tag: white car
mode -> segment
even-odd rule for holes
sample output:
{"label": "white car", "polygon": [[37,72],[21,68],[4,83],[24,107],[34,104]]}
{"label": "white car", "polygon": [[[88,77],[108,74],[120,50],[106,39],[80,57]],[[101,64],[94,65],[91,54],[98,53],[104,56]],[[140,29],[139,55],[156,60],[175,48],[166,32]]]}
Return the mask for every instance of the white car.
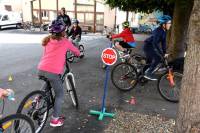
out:
{"label": "white car", "polygon": [[0,30],[3,28],[11,27],[15,27],[20,28],[22,23],[22,18],[20,14],[20,13],[6,11],[2,11],[1,13],[0,11]]}

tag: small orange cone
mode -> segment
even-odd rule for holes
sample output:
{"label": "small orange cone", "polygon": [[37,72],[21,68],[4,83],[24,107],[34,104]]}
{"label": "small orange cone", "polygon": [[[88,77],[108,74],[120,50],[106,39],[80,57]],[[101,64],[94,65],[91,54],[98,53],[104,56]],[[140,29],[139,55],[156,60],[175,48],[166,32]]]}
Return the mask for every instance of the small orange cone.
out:
{"label": "small orange cone", "polygon": [[136,100],[135,97],[132,96],[129,102],[129,104],[134,105],[136,104]]}

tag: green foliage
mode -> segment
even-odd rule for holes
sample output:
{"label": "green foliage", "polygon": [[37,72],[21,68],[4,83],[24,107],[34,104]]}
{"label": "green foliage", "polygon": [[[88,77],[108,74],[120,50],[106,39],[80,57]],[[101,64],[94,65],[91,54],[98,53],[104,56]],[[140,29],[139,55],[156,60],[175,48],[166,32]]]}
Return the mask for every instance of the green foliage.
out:
{"label": "green foliage", "polygon": [[[120,9],[124,11],[130,11],[141,12],[150,13],[156,10],[158,10],[166,12],[166,11],[169,12],[173,12],[173,11],[175,0],[105,0],[108,5],[112,8],[118,7]],[[184,1],[186,0],[182,0]]]}

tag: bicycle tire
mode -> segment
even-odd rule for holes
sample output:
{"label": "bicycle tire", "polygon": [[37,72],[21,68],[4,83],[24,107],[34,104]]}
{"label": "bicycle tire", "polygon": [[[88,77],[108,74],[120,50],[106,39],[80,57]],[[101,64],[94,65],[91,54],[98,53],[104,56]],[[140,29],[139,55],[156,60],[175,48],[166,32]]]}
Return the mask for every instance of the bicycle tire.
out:
{"label": "bicycle tire", "polygon": [[[4,118],[0,120],[0,129],[4,131],[0,131],[0,132],[7,133],[35,133],[34,123],[33,122],[28,116],[21,114],[14,114],[7,116]],[[26,131],[28,130],[23,131],[25,130],[21,128],[25,126],[26,125],[30,126],[29,127],[29,131],[28,129],[29,132]],[[22,124],[24,125],[20,124],[20,120],[22,120],[26,123],[24,123]],[[7,128],[12,127],[14,127],[10,129],[10,130]],[[12,125],[13,123],[13,126]]]}
{"label": "bicycle tire", "polygon": [[[120,63],[113,67],[112,71],[111,72],[111,80],[114,86],[120,90],[123,91],[129,91],[134,88],[137,84],[138,80],[138,76],[136,68],[132,65],[128,63],[123,62],[121,63]],[[121,70],[121,66],[124,69],[128,69],[126,70],[125,71],[125,75],[120,75],[120,79],[118,80],[119,79],[115,77],[115,74],[119,74],[122,69]],[[119,86],[119,83],[124,81],[126,80],[128,81],[124,84],[128,84],[131,85],[127,87],[123,87]],[[130,70],[131,67],[131,72],[128,72],[127,74],[127,70]],[[132,75],[129,75],[130,74]]]}
{"label": "bicycle tire", "polygon": [[[22,101],[19,106],[17,110],[17,114],[18,113],[24,114],[23,110],[25,108],[27,108],[27,106],[31,106],[30,111],[29,109],[27,114],[26,112],[25,115],[29,116],[33,121],[35,126],[36,133],[40,133],[44,127],[46,123],[48,117],[49,111],[49,101],[44,91],[43,91],[38,90],[34,91],[28,94]],[[40,119],[39,113],[41,113],[38,111],[41,111],[41,108],[37,109],[35,109],[34,104],[35,104],[34,101],[35,99],[34,100],[30,100],[31,96],[32,97],[35,96],[34,98],[37,98],[35,97],[37,96],[41,96],[41,98],[43,98],[46,103],[46,110],[45,110],[43,118],[41,122],[37,120]],[[36,125],[39,123],[41,123],[40,125]]]}
{"label": "bicycle tire", "polygon": [[[175,78],[178,78],[178,76],[180,81],[179,82],[176,80],[174,80],[176,85],[177,86],[172,86],[175,88],[171,88],[169,82],[167,78],[167,74],[168,74],[167,72],[161,75],[159,79],[158,80],[157,84],[157,88],[159,92],[159,93],[165,100],[176,103],[179,102],[179,97],[181,85],[181,82],[183,74],[178,71],[174,71],[173,74]],[[178,96],[175,98],[168,96],[167,95],[164,91],[172,90],[173,89],[172,93],[173,93],[174,96],[175,90]],[[168,84],[163,84],[163,81],[167,81],[166,83]],[[164,89],[164,86],[169,88],[165,89]]]}
{"label": "bicycle tire", "polygon": [[[73,106],[77,108],[78,108],[79,105],[78,100],[77,94],[75,88],[75,86],[73,80],[71,76],[66,76],[65,78],[65,82],[64,80],[66,87],[66,88],[69,94],[72,101]],[[67,79],[69,82],[68,83],[70,84],[67,84]]]}
{"label": "bicycle tire", "polygon": [[81,55],[80,58],[83,58],[85,56],[84,51],[84,47],[81,43],[79,46],[80,54]]}

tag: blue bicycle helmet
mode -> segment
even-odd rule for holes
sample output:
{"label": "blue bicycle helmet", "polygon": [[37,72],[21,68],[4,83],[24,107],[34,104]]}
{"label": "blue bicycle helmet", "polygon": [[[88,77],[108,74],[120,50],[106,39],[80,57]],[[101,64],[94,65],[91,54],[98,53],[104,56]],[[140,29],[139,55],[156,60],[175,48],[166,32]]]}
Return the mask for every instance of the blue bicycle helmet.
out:
{"label": "blue bicycle helmet", "polygon": [[159,17],[158,16],[157,20],[160,25],[163,24],[167,23],[169,21],[173,19],[168,15],[164,15]]}
{"label": "blue bicycle helmet", "polygon": [[49,32],[52,33],[60,33],[64,31],[65,31],[66,27],[64,22],[61,20],[53,20],[49,27]]}

